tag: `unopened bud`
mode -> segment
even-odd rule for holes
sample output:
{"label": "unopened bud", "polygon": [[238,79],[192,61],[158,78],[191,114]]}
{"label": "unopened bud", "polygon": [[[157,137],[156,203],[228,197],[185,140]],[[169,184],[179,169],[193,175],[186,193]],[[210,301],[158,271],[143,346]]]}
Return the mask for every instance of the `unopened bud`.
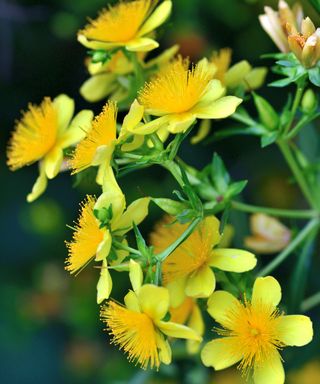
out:
{"label": "unopened bud", "polygon": [[254,102],[261,122],[266,128],[270,130],[274,130],[278,128],[279,121],[279,117],[277,113],[268,101],[262,97],[254,93],[253,92]]}
{"label": "unopened bud", "polygon": [[315,94],[312,89],[308,89],[304,94],[301,103],[301,107],[302,111],[306,113],[310,113],[314,111],[317,105],[317,100]]}

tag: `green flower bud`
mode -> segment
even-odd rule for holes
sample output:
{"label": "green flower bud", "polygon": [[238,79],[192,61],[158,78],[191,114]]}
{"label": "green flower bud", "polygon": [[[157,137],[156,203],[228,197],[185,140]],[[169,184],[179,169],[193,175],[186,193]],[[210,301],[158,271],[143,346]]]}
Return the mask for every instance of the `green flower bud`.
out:
{"label": "green flower bud", "polygon": [[304,94],[301,103],[301,108],[304,113],[312,113],[315,109],[317,105],[317,99],[312,89],[307,89]]}
{"label": "green flower bud", "polygon": [[253,94],[254,102],[261,122],[266,128],[270,130],[274,130],[278,128],[279,122],[279,117],[277,113],[268,101],[262,97],[254,93]]}
{"label": "green flower bud", "polygon": [[177,216],[187,208],[186,204],[171,199],[165,198],[152,198],[152,201],[165,212],[173,216]]}

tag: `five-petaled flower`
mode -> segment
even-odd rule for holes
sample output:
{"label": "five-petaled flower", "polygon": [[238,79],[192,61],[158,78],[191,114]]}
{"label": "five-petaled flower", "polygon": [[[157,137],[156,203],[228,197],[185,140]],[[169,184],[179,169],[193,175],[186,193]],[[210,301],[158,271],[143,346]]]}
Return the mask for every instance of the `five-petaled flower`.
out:
{"label": "five-petaled flower", "polygon": [[285,380],[285,375],[279,350],[287,346],[304,346],[312,340],[313,334],[312,323],[309,317],[301,315],[284,315],[277,307],[281,299],[281,288],[277,280],[270,276],[262,278],[257,278],[254,284],[251,301],[244,297],[244,301],[240,301],[227,291],[215,291],[208,301],[208,312],[223,328],[215,330],[223,337],[211,341],[205,345],[201,353],[202,362],[207,366],[211,366],[218,370],[229,367],[237,363],[245,375],[253,375],[254,384],[283,384]]}

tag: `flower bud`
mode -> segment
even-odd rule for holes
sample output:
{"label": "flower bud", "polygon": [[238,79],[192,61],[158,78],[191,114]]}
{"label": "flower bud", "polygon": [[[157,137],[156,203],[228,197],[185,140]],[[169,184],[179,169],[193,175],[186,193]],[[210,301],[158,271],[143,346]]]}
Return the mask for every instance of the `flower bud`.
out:
{"label": "flower bud", "polygon": [[301,108],[304,113],[310,113],[314,111],[317,105],[317,99],[312,89],[307,89],[303,96],[301,103]]}
{"label": "flower bud", "polygon": [[277,129],[279,122],[279,117],[277,113],[268,101],[262,97],[254,93],[253,94],[254,102],[259,115],[260,120],[263,125],[269,130],[273,130]]}

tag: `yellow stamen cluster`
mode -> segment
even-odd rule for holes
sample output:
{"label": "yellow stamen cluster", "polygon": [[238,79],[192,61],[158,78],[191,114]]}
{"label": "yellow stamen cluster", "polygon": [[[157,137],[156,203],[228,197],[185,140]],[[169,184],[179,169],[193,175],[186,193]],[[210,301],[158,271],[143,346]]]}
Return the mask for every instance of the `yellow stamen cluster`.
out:
{"label": "yellow stamen cluster", "polygon": [[155,367],[159,369],[160,363],[156,340],[156,331],[153,323],[149,316],[144,313],[136,312],[128,309],[112,301],[110,301],[107,306],[102,307],[101,312],[101,318],[107,325],[107,329],[113,337],[112,342],[117,345],[127,353],[129,362],[134,361],[142,366],[141,368],[146,369],[150,366],[151,368]]}
{"label": "yellow stamen cluster", "polygon": [[232,349],[229,354],[238,354],[240,349],[243,354],[243,358],[240,363],[239,367],[246,375],[252,367],[264,365],[273,358],[276,353],[283,345],[278,339],[278,330],[279,320],[283,316],[278,309],[267,305],[262,302],[256,303],[252,306],[251,302],[245,300],[245,303],[237,302],[234,309],[230,309],[226,314],[227,319],[224,323],[224,329],[217,329],[217,332],[221,335],[233,338]]}
{"label": "yellow stamen cluster", "polygon": [[[202,225],[200,225],[188,238],[185,242],[180,245],[164,262],[162,267],[164,284],[167,284],[179,278],[184,277],[189,275],[203,266],[205,266],[209,259],[211,253],[212,245],[210,236],[205,236]],[[170,219],[168,216],[156,226],[155,230],[151,235],[151,242],[155,247],[156,252],[160,252],[165,249],[177,239],[186,229],[187,225],[176,223],[170,225]]]}
{"label": "yellow stamen cluster", "polygon": [[98,147],[110,144],[116,137],[116,123],[117,109],[115,103],[109,101],[104,107],[102,111],[95,119],[92,124],[92,128],[88,133],[85,139],[80,142],[77,147],[70,162],[71,167],[74,173],[81,171],[90,166],[95,156]]}
{"label": "yellow stamen cluster", "polygon": [[90,20],[90,22],[80,33],[86,36],[87,38],[101,41],[114,42],[126,42],[135,37],[139,29],[153,8],[153,6],[156,2],[152,0],[137,0],[129,2],[123,1],[112,7],[102,10],[98,18],[94,20]]}
{"label": "yellow stamen cluster", "polygon": [[46,97],[39,106],[29,104],[29,110],[23,113],[23,116],[21,120],[17,122],[16,127],[8,147],[8,159],[7,163],[12,171],[39,160],[46,154],[47,154],[54,145],[56,141],[58,125],[57,117],[57,113],[50,98]]}
{"label": "yellow stamen cluster", "polygon": [[161,71],[151,81],[146,84],[140,93],[139,98],[139,102],[147,109],[159,111],[163,114],[180,113],[187,112],[198,103],[201,97],[204,93],[210,81],[213,77],[214,72],[206,66],[198,64],[189,69],[190,61],[180,56]]}
{"label": "yellow stamen cluster", "polygon": [[74,233],[73,234],[73,238],[71,242],[66,242],[68,250],[68,256],[65,269],[70,272],[73,273],[77,272],[87,265],[95,256],[99,244],[103,239],[103,232],[99,227],[99,222],[95,217],[93,211],[96,200],[93,196],[87,196],[86,200],[81,205],[80,216],[76,224]]}

